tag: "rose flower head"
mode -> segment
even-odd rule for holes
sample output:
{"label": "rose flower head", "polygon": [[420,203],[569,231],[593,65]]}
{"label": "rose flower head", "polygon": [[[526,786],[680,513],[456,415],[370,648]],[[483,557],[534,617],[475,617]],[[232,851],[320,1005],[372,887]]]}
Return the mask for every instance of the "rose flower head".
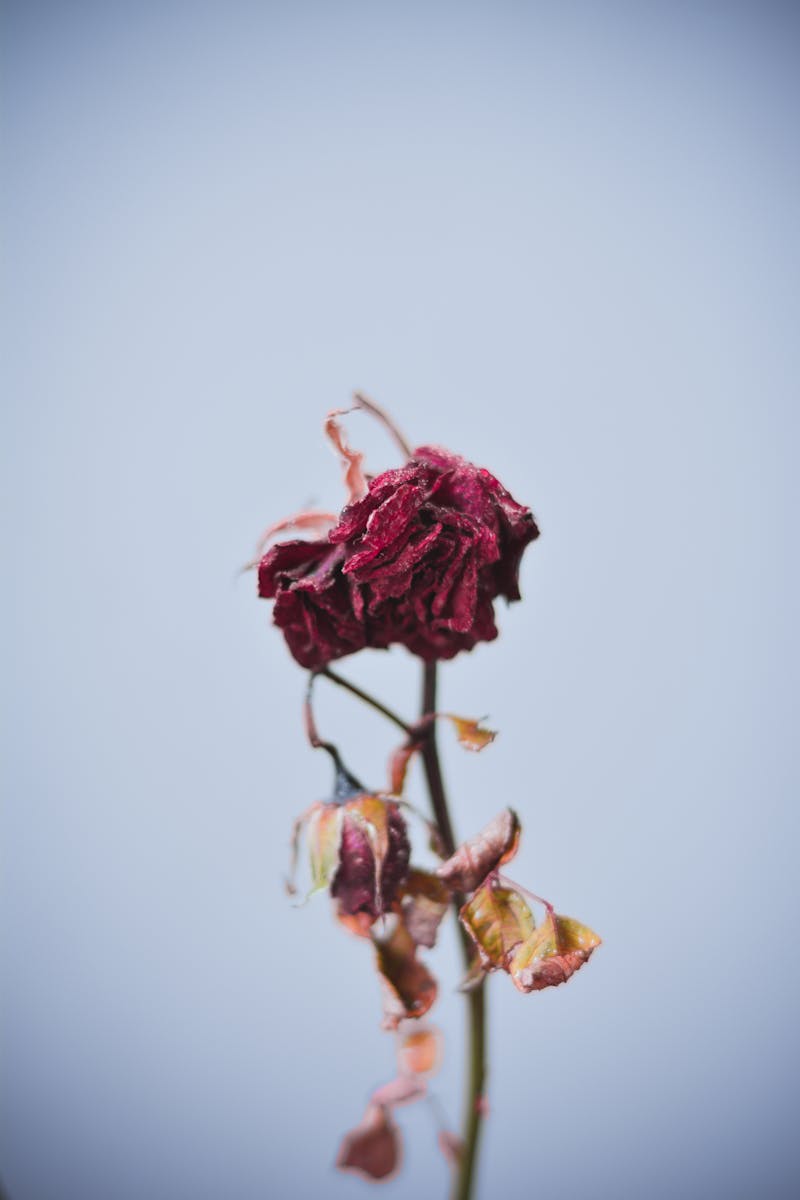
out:
{"label": "rose flower head", "polygon": [[[314,670],[365,647],[385,648],[398,643],[427,661],[445,660],[497,636],[492,602],[501,595],[508,601],[519,600],[518,572],[523,551],[540,533],[530,509],[518,503],[492,474],[445,449],[426,445],[413,451],[406,464],[363,481],[324,538],[276,543],[261,559],[259,566],[259,596],[276,600],[272,619],[283,631],[291,653],[301,665]],[[345,449],[351,481],[355,455]]]}

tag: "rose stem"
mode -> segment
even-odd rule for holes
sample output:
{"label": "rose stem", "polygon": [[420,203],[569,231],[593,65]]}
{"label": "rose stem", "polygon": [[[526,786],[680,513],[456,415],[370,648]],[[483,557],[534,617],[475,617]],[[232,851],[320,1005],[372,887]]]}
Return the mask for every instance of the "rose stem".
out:
{"label": "rose stem", "polygon": [[[468,1013],[469,1076],[467,1086],[461,1156],[451,1195],[453,1200],[469,1200],[472,1195],[478,1144],[482,1123],[487,1050],[486,1043],[486,1000],[484,982],[466,994]],[[432,809],[447,856],[454,854],[456,844],[448,808],[437,747],[435,722],[429,723],[421,750]],[[422,718],[436,711],[437,664],[425,663],[422,708]],[[467,969],[471,966],[473,954],[469,936],[459,922],[462,951]],[[457,913],[464,898],[456,896],[454,902]]]}
{"label": "rose stem", "polygon": [[411,726],[390,709],[374,697],[340,675],[325,667],[317,673],[348,691],[367,704],[375,709],[410,736],[413,731]]}
{"label": "rose stem", "polygon": [[[448,808],[437,747],[435,722],[429,718],[436,712],[437,671],[435,663],[425,664],[421,721],[415,726],[410,725],[374,697],[327,667],[317,672],[378,711],[410,737],[421,739],[420,750],[436,825],[443,847],[448,857],[454,853],[456,844]],[[472,1195],[479,1137],[482,1125],[487,1052],[486,1043],[486,1000],[484,982],[467,992],[469,1072],[462,1141],[463,1147],[451,1197],[455,1200],[469,1200]],[[472,944],[460,921],[458,925],[465,965],[469,970],[473,959]],[[457,914],[463,902],[463,897],[455,895],[454,906]]]}

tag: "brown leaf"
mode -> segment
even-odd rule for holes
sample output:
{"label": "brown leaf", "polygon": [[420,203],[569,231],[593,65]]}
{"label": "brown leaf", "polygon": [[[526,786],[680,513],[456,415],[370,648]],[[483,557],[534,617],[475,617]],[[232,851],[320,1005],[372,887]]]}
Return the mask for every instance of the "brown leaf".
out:
{"label": "brown leaf", "polygon": [[475,890],[491,872],[513,857],[517,849],[521,830],[518,815],[510,808],[506,808],[499,814],[474,838],[462,844],[450,858],[438,868],[436,873],[453,891],[468,892]]}
{"label": "brown leaf", "polygon": [[427,1074],[435,1071],[439,1064],[440,1058],[441,1040],[438,1032],[435,1028],[429,1027],[406,1033],[402,1036],[398,1050],[398,1063],[401,1073],[406,1075]]}
{"label": "brown leaf", "polygon": [[566,982],[588,959],[601,940],[591,929],[572,919],[549,911],[540,927],[520,945],[511,957],[508,968],[515,986],[522,992],[530,992]]}
{"label": "brown leaf", "polygon": [[401,1075],[376,1089],[371,1096],[371,1103],[391,1108],[410,1103],[422,1098],[426,1095],[427,1086],[424,1081],[405,1075]]}
{"label": "brown leaf", "polygon": [[535,928],[534,918],[524,898],[514,889],[499,885],[490,880],[483,884],[463,906],[459,913],[460,919],[475,943],[484,968],[508,970],[510,957],[516,948],[533,935]]}
{"label": "brown leaf", "polygon": [[393,753],[389,761],[389,792],[400,797],[403,792],[407,770],[411,758],[419,747],[417,742],[409,741],[398,747]]}
{"label": "brown leaf", "polygon": [[424,965],[416,956],[416,946],[401,919],[396,915],[391,915],[386,922],[389,932],[385,937],[380,937],[373,932],[384,1000],[384,1011],[383,1028],[394,1030],[404,1018],[420,1018],[428,1011],[436,999],[437,991],[436,981]]}
{"label": "brown leaf", "polygon": [[445,714],[451,722],[456,732],[459,743],[467,749],[478,753],[496,739],[497,733],[482,727],[477,720],[459,717],[452,714]]}
{"label": "brown leaf", "polygon": [[340,1170],[351,1170],[371,1180],[386,1180],[396,1172],[400,1163],[402,1149],[399,1129],[392,1118],[389,1109],[378,1104],[369,1104],[359,1125],[344,1137],[337,1156],[336,1165]]}
{"label": "brown leaf", "polygon": [[447,885],[434,874],[420,869],[412,868],[400,896],[401,909],[406,927],[412,939],[416,944],[431,948],[435,945],[438,928],[449,907],[450,897]]}

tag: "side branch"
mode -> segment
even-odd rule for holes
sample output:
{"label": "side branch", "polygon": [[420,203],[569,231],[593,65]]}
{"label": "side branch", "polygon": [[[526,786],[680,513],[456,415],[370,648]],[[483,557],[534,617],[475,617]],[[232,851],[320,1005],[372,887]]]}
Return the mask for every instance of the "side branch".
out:
{"label": "side branch", "polygon": [[412,736],[414,732],[413,727],[380,701],[350,681],[336,673],[326,666],[317,673],[340,687],[346,690],[377,711],[403,731],[407,736]]}

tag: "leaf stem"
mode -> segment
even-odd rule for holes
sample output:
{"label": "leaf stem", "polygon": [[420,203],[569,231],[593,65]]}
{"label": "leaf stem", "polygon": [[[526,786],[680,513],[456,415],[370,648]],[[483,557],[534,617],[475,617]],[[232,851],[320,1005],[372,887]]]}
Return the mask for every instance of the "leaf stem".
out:
{"label": "leaf stem", "polygon": [[[486,1019],[485,985],[483,981],[466,995],[468,1006],[468,1050],[469,1066],[466,1092],[461,1155],[451,1194],[452,1200],[470,1200],[473,1194],[479,1140],[485,1108],[484,1092],[487,1068]],[[437,747],[435,722],[431,721],[427,727],[425,739],[420,749],[432,807],[443,845],[449,857],[455,851],[456,843],[448,807]],[[425,663],[422,705],[422,720],[436,711],[437,664]],[[472,965],[473,951],[469,936],[459,922],[458,926],[466,969]],[[454,903],[457,914],[464,897],[454,896]]]}

